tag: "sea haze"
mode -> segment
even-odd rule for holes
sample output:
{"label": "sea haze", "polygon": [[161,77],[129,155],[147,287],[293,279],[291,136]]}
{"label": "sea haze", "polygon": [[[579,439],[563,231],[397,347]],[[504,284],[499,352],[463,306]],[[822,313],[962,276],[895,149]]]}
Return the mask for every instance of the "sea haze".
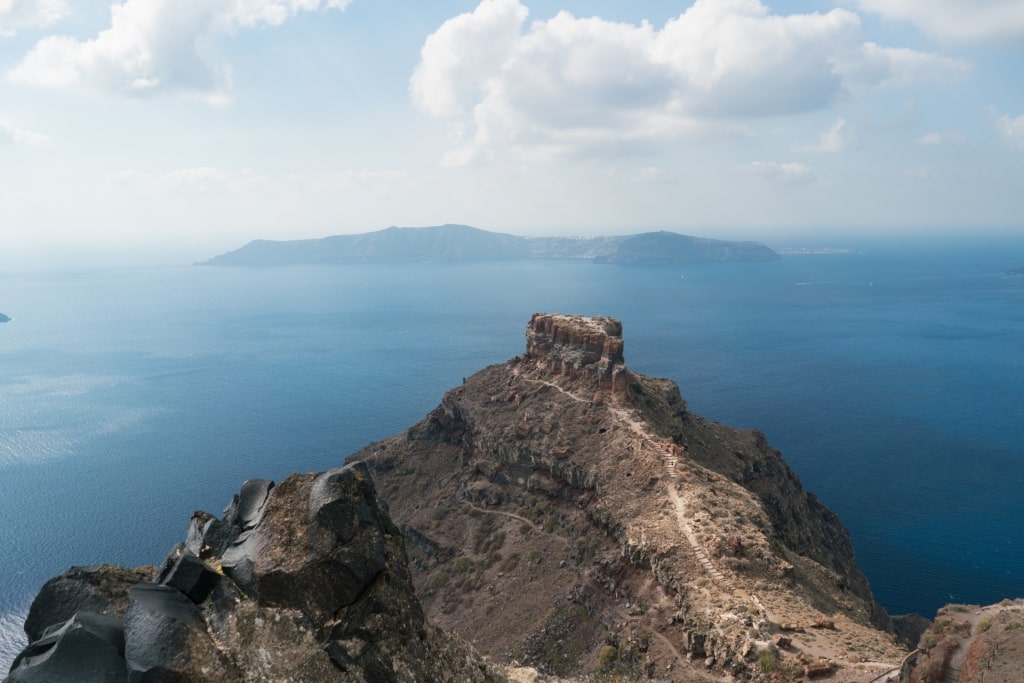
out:
{"label": "sea haze", "polygon": [[868,245],[861,254],[787,256],[777,262],[638,267],[562,262],[255,268],[198,267],[0,275],[0,310],[16,319],[0,327],[0,607],[0,671],[21,645],[20,619],[43,581],[73,565],[158,563],[183,533],[192,510],[220,512],[244,479],[331,468],[370,441],[392,435],[424,417],[463,376],[522,352],[524,326],[534,310],[616,316],[624,321],[626,363],[634,370],[675,380],[693,412],[731,425],[762,429],[811,490],[843,518],[878,600],[893,613],[915,611],[928,615],[947,601],[992,603],[1005,596],[1024,596],[1024,496],[1024,277],[1004,272],[1024,263],[1022,246],[947,250]]}

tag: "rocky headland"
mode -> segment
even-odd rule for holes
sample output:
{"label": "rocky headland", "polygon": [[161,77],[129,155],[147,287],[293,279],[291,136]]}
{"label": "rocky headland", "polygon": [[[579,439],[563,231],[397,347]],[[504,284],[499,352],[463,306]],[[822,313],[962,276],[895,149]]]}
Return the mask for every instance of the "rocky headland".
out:
{"label": "rocky headland", "polygon": [[273,266],[307,264],[322,264],[494,261],[532,259],[571,259],[602,263],[627,264],[675,264],[717,261],[770,261],[780,259],[772,249],[755,242],[738,242],[695,237],[664,231],[630,235],[586,238],[556,237],[527,237],[487,231],[459,224],[417,228],[393,227],[361,234],[331,236],[318,239],[280,241],[255,240],[238,249],[212,258],[201,265],[254,266]]}
{"label": "rocky headland", "polygon": [[337,470],[245,482],[220,517],[197,511],[160,567],[130,569],[108,566],[74,568],[43,586],[24,624],[31,643],[15,661],[5,683],[44,681],[586,681],[794,681],[820,677],[843,683],[944,683],[1013,680],[996,676],[1003,653],[1021,647],[1018,603],[941,615],[912,653],[873,598],[840,520],[809,493],[760,432],[728,428],[691,414],[674,383],[627,370],[620,322],[613,319],[537,314],[529,321],[525,354],[482,370],[448,392],[433,413],[400,435],[370,445]]}

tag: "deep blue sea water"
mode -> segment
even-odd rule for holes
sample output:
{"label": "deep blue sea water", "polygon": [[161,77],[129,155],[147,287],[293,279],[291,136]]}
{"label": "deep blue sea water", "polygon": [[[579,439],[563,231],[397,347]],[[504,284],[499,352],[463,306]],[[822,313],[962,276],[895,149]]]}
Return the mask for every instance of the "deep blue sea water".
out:
{"label": "deep blue sea water", "polygon": [[634,370],[676,380],[694,412],[732,425],[762,429],[809,488],[844,519],[877,599],[891,611],[929,614],[949,601],[988,603],[1024,592],[1024,277],[1004,273],[1024,263],[1024,243],[940,249],[874,245],[855,255],[789,256],[775,263],[653,267],[603,266],[570,262],[239,269],[202,267],[0,274],[0,310],[14,317],[0,332],[0,672],[20,645],[20,621],[40,584],[73,564],[156,564],[183,534],[193,509],[220,512],[245,478],[327,469],[370,441],[395,434],[421,418],[465,375],[522,352],[527,318],[535,311],[612,315],[624,321],[626,363]]}

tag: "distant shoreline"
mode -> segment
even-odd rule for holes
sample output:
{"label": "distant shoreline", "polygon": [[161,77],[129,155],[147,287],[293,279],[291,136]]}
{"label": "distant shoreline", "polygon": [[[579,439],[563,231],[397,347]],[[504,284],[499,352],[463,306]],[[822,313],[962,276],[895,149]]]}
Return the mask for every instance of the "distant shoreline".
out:
{"label": "distant shoreline", "polygon": [[858,249],[850,248],[805,248],[775,248],[772,250],[781,255],[811,255],[834,254],[859,254],[864,253]]}

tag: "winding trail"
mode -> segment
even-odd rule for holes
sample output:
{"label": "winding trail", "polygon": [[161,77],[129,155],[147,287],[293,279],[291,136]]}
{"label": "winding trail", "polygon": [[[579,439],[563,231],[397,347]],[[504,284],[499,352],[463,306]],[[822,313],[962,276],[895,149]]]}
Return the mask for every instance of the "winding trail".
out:
{"label": "winding trail", "polygon": [[466,503],[465,506],[482,513],[509,517],[530,525],[534,530],[540,533],[548,533],[545,532],[533,522],[527,518],[514,513],[498,510],[490,510]]}

